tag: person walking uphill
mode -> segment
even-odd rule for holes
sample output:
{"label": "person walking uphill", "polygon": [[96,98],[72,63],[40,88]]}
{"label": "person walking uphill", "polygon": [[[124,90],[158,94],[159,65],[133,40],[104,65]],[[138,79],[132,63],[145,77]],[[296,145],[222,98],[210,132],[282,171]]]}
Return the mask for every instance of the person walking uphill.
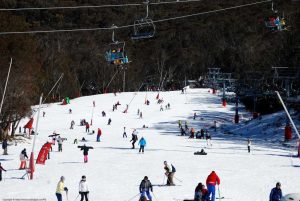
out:
{"label": "person walking uphill", "polygon": [[142,153],[144,153],[144,148],[146,145],[146,141],[143,136],[139,141],[138,145],[139,144],[140,145],[139,154],[142,150]]}
{"label": "person walking uphill", "polygon": [[280,182],[277,182],[276,185],[276,187],[275,187],[271,190],[270,195],[269,201],[280,201],[282,197],[282,193],[281,186]]}
{"label": "person walking uphill", "polygon": [[5,172],[8,170],[5,170],[2,166],[0,162],[0,181],[2,181],[2,171],[6,171]]}
{"label": "person walking uphill", "polygon": [[81,196],[81,200],[79,201],[83,201],[85,197],[85,201],[88,201],[88,196],[89,192],[88,185],[86,181],[86,176],[83,175],[81,180],[79,184],[79,193]]}
{"label": "person walking uphill", "polygon": [[68,188],[64,186],[65,177],[63,176],[61,176],[60,180],[57,185],[56,192],[57,201],[62,201],[62,196],[64,190],[66,192],[66,196],[68,192]]}
{"label": "person walking uphill", "polygon": [[152,201],[152,197],[150,193],[150,189],[152,193],[153,191],[153,187],[150,181],[146,175],[143,180],[141,182],[139,188],[141,194],[140,201],[145,200],[144,198],[147,196],[149,200],[150,201]]}
{"label": "person walking uphill", "polygon": [[[206,183],[208,191],[205,198],[205,201],[215,201],[215,188],[216,184],[218,185],[220,184],[220,180],[218,176],[215,172],[216,171],[212,171],[208,177],[207,178]],[[210,195],[211,194],[212,194],[211,199],[209,199]]]}

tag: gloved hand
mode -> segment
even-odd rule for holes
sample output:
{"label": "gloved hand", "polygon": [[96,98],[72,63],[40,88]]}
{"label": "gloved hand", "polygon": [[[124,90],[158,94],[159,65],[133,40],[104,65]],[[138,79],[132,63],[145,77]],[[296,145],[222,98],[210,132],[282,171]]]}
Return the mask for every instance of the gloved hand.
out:
{"label": "gloved hand", "polygon": [[64,187],[64,191],[68,191],[68,188],[66,187]]}

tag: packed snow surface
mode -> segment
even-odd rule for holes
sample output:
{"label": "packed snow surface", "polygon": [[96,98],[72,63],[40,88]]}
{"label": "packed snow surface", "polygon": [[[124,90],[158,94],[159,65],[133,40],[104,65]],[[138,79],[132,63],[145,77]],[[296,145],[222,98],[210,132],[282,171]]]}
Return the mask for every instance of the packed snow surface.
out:
{"label": "packed snow surface", "polygon": [[[235,109],[235,104],[228,104],[226,108],[221,105],[220,97],[208,92],[208,89],[188,89],[185,95],[179,91],[169,92],[160,92],[159,95],[163,100],[164,111],[160,111],[160,105],[156,101],[157,92],[149,92],[106,94],[79,98],[72,100],[70,105],[61,105],[57,103],[42,106],[42,110],[47,114],[39,119],[38,133],[36,141],[35,158],[44,143],[51,140],[48,136],[55,132],[68,139],[63,144],[63,152],[59,152],[56,143],[45,165],[37,165],[33,180],[19,179],[26,171],[18,170],[20,162],[19,155],[23,148],[27,148],[27,152],[29,156],[32,148],[32,139],[16,145],[12,141],[8,149],[9,156],[0,155],[0,161],[7,172],[3,174],[4,179],[0,184],[0,199],[45,199],[51,201],[56,200],[55,193],[57,183],[62,175],[66,177],[65,184],[69,190],[69,200],[74,200],[78,194],[78,185],[82,175],[86,175],[90,193],[89,197],[91,201],[128,201],[139,193],[139,185],[143,177],[147,175],[154,186],[154,201],[165,201],[182,200],[187,198],[192,199],[196,185],[200,182],[204,183],[209,173],[214,169],[222,181],[219,187],[221,197],[235,201],[267,201],[270,191],[279,180],[282,184],[283,194],[299,192],[300,175],[300,160],[291,156],[291,151],[296,152],[295,146],[282,146],[284,133],[282,124],[276,127],[261,129],[265,125],[252,123],[238,127],[233,124]],[[205,140],[191,139],[186,136],[179,136],[178,120],[188,121],[189,128],[193,127],[197,130],[203,128],[208,129],[212,135],[212,146],[208,146]],[[165,183],[163,164],[165,160],[174,165],[177,171],[174,180],[177,186],[167,187],[156,186]],[[138,149],[131,149],[131,132],[137,127],[139,140],[143,135],[147,142],[144,154],[139,154]],[[76,147],[85,143],[80,141],[83,137],[87,138],[85,144],[94,147],[89,153],[89,163],[83,163],[83,153]],[[93,123],[89,131],[95,130],[95,134],[91,133],[87,134],[84,126],[79,126],[80,119],[86,119],[89,123],[93,116]],[[251,154],[247,152],[247,137],[252,137]],[[101,142],[96,142],[97,128],[102,128]],[[208,154],[204,156],[194,155],[195,151],[200,151],[203,147]],[[240,114],[243,120],[247,119],[249,114],[241,109]],[[121,105],[113,113],[112,106],[119,101]],[[77,122],[73,130],[69,129],[71,120]],[[123,138],[123,127],[125,126],[128,138]],[[216,132],[212,127],[216,119],[218,128]],[[137,114],[139,108],[144,117],[140,118]],[[150,100],[150,106],[145,105],[145,99]],[[269,117],[269,123],[278,117],[274,114],[275,118]],[[123,113],[126,107],[129,103],[128,113]],[[170,109],[165,109],[166,103],[170,103]],[[106,117],[102,117],[101,111],[106,111]],[[107,125],[108,118],[112,119],[111,125]],[[193,115],[196,111],[197,119],[193,121]],[[21,122],[23,126],[29,120],[25,119]],[[73,144],[74,139],[79,139],[78,144]],[[131,200],[138,201],[138,196]],[[96,108],[92,107],[95,100]],[[284,116],[283,112],[276,115]],[[68,113],[72,108],[72,114]],[[142,128],[144,124],[147,128]]]}

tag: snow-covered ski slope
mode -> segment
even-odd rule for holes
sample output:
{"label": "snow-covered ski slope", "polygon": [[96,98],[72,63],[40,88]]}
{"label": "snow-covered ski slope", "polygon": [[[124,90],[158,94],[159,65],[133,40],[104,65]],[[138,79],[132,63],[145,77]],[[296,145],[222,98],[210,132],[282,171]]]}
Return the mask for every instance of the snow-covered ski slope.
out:
{"label": "snow-covered ski slope", "polygon": [[[24,170],[19,170],[19,154],[25,146],[29,155],[32,147],[31,140],[8,147],[8,156],[0,155],[0,160],[4,168],[8,169],[7,173],[3,173],[5,181],[0,182],[0,198],[46,199],[50,201],[56,200],[55,193],[56,186],[60,176],[64,175],[66,179],[65,184],[69,189],[69,200],[74,200],[78,194],[78,185],[82,175],[86,175],[89,188],[91,201],[126,201],[138,194],[138,188],[141,180],[147,175],[153,185],[160,185],[167,181],[164,177],[163,161],[166,160],[177,168],[174,181],[178,186],[170,187],[154,187],[155,201],[168,201],[188,199],[193,198],[195,186],[200,182],[205,182],[207,176],[212,170],[216,171],[221,180],[220,190],[221,196],[234,201],[267,201],[270,190],[277,181],[281,181],[284,194],[299,192],[300,175],[300,159],[290,157],[290,149],[279,143],[283,138],[283,132],[282,127],[264,129],[265,134],[260,134],[260,128],[255,122],[251,128],[242,123],[239,128],[232,125],[234,114],[234,105],[229,105],[225,108],[220,105],[220,97],[209,93],[207,89],[189,89],[185,95],[178,91],[172,92],[161,92],[160,96],[164,101],[163,106],[170,102],[171,110],[160,111],[160,105],[156,103],[157,92],[147,92],[112,94],[108,94],[83,97],[72,100],[70,105],[63,106],[56,103],[46,105],[41,110],[46,112],[45,117],[40,117],[35,156],[37,157],[39,149],[48,140],[48,136],[55,131],[68,140],[63,143],[63,152],[57,152],[57,143],[53,148],[51,159],[46,161],[46,165],[36,165],[34,180],[18,179],[24,174]],[[190,126],[197,130],[207,127],[212,135],[212,147],[206,145],[206,141],[179,136],[178,120],[187,120]],[[144,154],[139,154],[137,148],[132,150],[130,141],[132,129],[137,127],[139,140],[143,135],[147,142]],[[84,143],[72,144],[76,137],[79,141],[83,136],[89,141],[84,144],[95,147],[89,153],[89,163],[83,163],[83,153],[76,147]],[[79,125],[79,121],[84,118],[90,122],[93,109],[93,100],[96,104],[91,130],[95,130],[95,134],[87,134],[84,127]],[[252,154],[247,154],[247,137],[251,135],[253,131]],[[96,142],[97,127],[102,129],[101,142]],[[205,156],[193,155],[202,148],[209,154]],[[119,100],[121,104],[116,111],[112,112],[112,105]],[[219,127],[216,133],[211,127],[216,119]],[[77,122],[73,130],[69,130],[71,119]],[[128,113],[123,114],[126,104],[131,102]],[[124,125],[126,129],[128,138],[122,138]],[[137,113],[138,108],[143,114],[143,119],[139,119]],[[146,96],[150,103],[149,107],[144,104]],[[192,120],[194,111],[198,115],[197,120]],[[101,111],[106,111],[107,116],[102,118]],[[112,119],[111,125],[107,125],[108,118]],[[245,118],[249,114],[241,112]],[[243,127],[246,135],[242,137]],[[231,132],[240,135],[225,134]],[[74,111],[69,115],[68,109]],[[143,125],[150,127],[142,129]]]}

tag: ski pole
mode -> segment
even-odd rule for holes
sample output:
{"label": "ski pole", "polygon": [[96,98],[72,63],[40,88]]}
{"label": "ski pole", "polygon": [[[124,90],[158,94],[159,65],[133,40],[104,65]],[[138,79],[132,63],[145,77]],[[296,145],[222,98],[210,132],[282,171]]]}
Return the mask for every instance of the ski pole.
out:
{"label": "ski pole", "polygon": [[175,179],[182,183],[182,180],[181,180],[174,176]]}
{"label": "ski pole", "polygon": [[221,199],[221,196],[219,186],[218,184],[218,191],[219,199]]}
{"label": "ski pole", "polygon": [[66,196],[67,200],[68,201],[68,191],[64,191],[66,192]]}
{"label": "ski pole", "polygon": [[153,192],[152,190],[152,193],[156,201],[158,201],[158,199],[157,198]]}
{"label": "ski pole", "polygon": [[74,201],[76,201],[80,194],[78,194]]}
{"label": "ski pole", "polygon": [[139,193],[137,194],[128,200],[129,201],[133,200],[134,198],[141,194],[142,193]]}
{"label": "ski pole", "polygon": [[162,185],[164,185],[166,176],[164,173],[163,181]]}

